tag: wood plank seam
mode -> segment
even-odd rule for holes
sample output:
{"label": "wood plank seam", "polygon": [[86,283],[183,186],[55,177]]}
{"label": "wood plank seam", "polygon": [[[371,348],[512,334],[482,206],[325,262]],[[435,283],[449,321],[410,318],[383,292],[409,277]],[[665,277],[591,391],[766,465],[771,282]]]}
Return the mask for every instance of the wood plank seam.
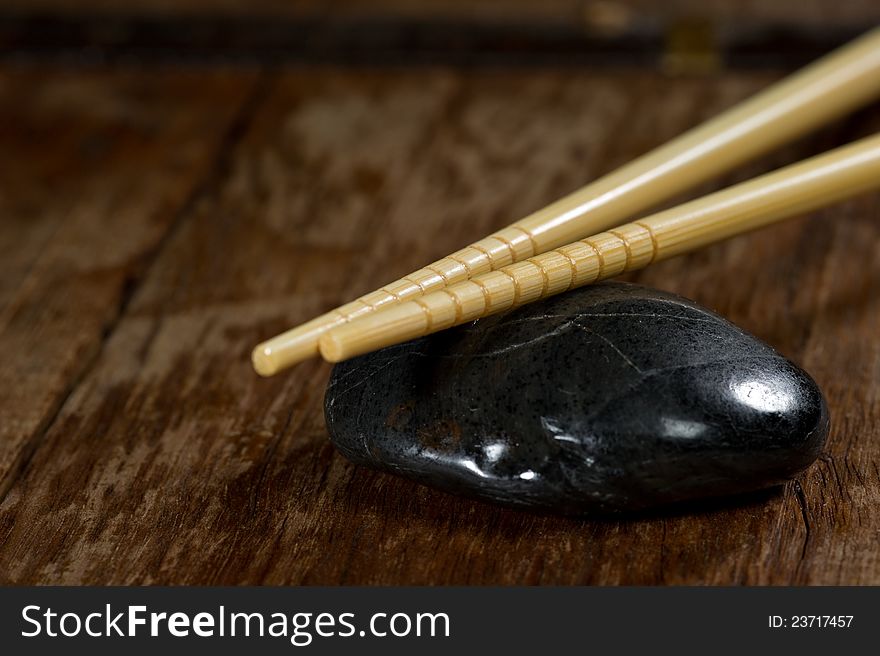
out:
{"label": "wood plank seam", "polygon": [[113,316],[104,328],[92,351],[66,386],[45,419],[29,438],[4,477],[0,481],[0,505],[5,500],[10,490],[27,467],[46,435],[53,427],[63,408],[80,384],[93,369],[140,286],[147,277],[163,251],[187,221],[198,203],[226,173],[231,155],[239,141],[243,138],[254,114],[265,96],[271,83],[269,78],[264,72],[254,84],[254,88],[241,104],[218,144],[215,156],[203,179],[195,182],[190,193],[180,206],[168,227],[155,246],[142,256],[133,273],[126,279]]}

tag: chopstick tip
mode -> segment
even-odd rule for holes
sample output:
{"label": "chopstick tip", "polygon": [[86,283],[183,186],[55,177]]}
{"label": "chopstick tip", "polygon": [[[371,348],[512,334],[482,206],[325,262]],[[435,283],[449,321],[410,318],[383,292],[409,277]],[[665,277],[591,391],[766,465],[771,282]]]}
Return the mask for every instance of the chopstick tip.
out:
{"label": "chopstick tip", "polygon": [[268,377],[272,376],[278,372],[279,368],[274,357],[271,347],[267,344],[263,343],[254,348],[251,355],[252,366],[256,373],[263,377]]}
{"label": "chopstick tip", "polygon": [[318,338],[324,328],[321,324],[316,327],[306,324],[272,338],[257,345],[252,352],[251,359],[254,370],[260,375],[266,377],[272,376],[291,366],[318,355]]}
{"label": "chopstick tip", "polygon": [[321,355],[326,362],[337,363],[346,359],[345,349],[342,342],[334,335],[334,331],[330,331],[319,338],[319,350]]}

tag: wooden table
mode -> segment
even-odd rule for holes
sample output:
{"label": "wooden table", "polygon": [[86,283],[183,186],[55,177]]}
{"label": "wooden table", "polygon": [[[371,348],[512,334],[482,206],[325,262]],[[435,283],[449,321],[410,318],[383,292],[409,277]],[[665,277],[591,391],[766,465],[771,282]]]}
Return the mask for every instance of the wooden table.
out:
{"label": "wooden table", "polygon": [[[324,426],[321,401],[330,367],[316,360],[266,381],[250,371],[249,352],[254,343],[499,228],[694,125],[779,78],[784,70],[727,68],[710,75],[670,75],[653,66],[515,64],[498,66],[308,66],[296,61],[109,62],[45,58],[6,56],[0,66],[0,543],[0,583],[30,584],[878,584],[880,574],[880,194],[869,195],[651,268],[630,279],[683,294],[718,311],[809,370],[826,394],[832,416],[831,437],[818,463],[780,490],[623,519],[583,520],[517,512],[436,492],[407,481],[354,467],[333,451]],[[880,129],[880,107],[875,106],[695,192],[704,193]],[[395,269],[382,271],[371,263],[378,255]]]}

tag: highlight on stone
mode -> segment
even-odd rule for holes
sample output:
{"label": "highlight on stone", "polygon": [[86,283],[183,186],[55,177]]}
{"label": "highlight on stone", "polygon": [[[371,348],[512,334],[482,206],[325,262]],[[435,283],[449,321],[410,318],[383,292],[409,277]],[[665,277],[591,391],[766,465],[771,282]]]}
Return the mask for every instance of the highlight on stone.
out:
{"label": "highlight on stone", "polygon": [[316,354],[336,363],[325,396],[326,424],[335,447],[353,462],[403,476],[440,489],[514,506],[572,514],[629,512],[700,498],[740,494],[777,485],[795,476],[817,458],[829,431],[828,411],[821,392],[810,376],[772,349],[719,316],[679,296],[642,287],[601,281],[880,187],[880,135],[870,136],[664,211],[641,215],[653,206],[876,99],[880,92],[880,27],[737,106],[541,210],[422,269],[258,345],[251,356],[256,372],[267,377]]}
{"label": "highlight on stone", "polygon": [[325,421],[335,447],[352,462],[410,478],[440,489],[506,505],[577,514],[641,510],[675,502],[748,492],[779,484],[800,472],[816,459],[828,433],[828,413],[820,390],[808,375],[765,344],[715,314],[679,296],[631,284],[604,283],[521,307],[507,313],[362,356],[335,366],[325,396]]}

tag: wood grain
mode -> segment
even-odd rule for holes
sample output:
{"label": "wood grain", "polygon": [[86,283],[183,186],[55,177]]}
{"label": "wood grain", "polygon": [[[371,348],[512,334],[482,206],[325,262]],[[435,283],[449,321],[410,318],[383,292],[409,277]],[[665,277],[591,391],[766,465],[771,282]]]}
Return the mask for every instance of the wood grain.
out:
{"label": "wood grain", "polygon": [[[252,357],[255,370],[266,377],[317,354],[320,341],[322,355],[332,362],[423,335],[427,331],[450,327],[452,319],[460,324],[478,318],[492,306],[495,312],[535,298],[531,293],[519,291],[520,282],[529,287],[528,280],[548,280],[547,275],[522,263],[530,258],[619,226],[677,193],[683,192],[852,112],[876,99],[880,92],[880,30],[875,30],[841,49],[639,157],[512,224],[372,292],[362,296],[256,346]],[[794,185],[788,185],[791,197],[755,201],[757,213],[767,205],[813,210],[821,205],[801,206],[797,201],[813,190],[830,202],[842,197],[806,178],[802,190],[795,195]],[[369,316],[377,310],[390,308],[418,296],[424,298],[384,318],[390,326],[398,326],[400,335],[370,344],[371,338],[386,335],[386,330]],[[657,224],[657,232],[643,226],[632,226],[649,247],[669,238]],[[564,265],[563,252],[563,277],[555,285],[562,290],[587,279]],[[615,267],[596,269],[596,276],[609,277],[637,267],[628,260]],[[611,247],[624,257],[631,248],[613,235],[606,235],[617,245]],[[460,284],[460,293],[430,297],[430,293]],[[351,349],[340,348],[344,332],[361,345]],[[593,244],[587,243],[599,263],[607,258]],[[861,176],[869,185],[876,177],[872,169]],[[482,278],[482,274],[503,268],[504,273]],[[700,224],[708,222],[710,213],[701,212]],[[344,326],[358,319],[358,328]],[[338,339],[330,338],[330,330],[336,330]],[[656,254],[644,253],[648,263]],[[519,280],[513,272],[526,273]]]}
{"label": "wood grain", "polygon": [[871,191],[880,191],[880,135],[874,135],[681,205],[618,226],[483,274],[473,271],[470,278],[395,304],[330,329],[320,339],[320,355],[329,362],[339,362],[525,305],[576,288],[602,281],[772,224]]}
{"label": "wood grain", "polygon": [[0,167],[0,268],[0,353],[0,405],[4,410],[0,433],[0,491],[5,491],[47,424],[96,353],[128,301],[129,291],[144,273],[163,240],[212,168],[213,158],[250,85],[246,77],[230,78],[220,75],[193,76],[182,74],[131,75],[42,73],[31,71],[6,71],[0,77],[0,137],[5,149]]}
{"label": "wood grain", "polygon": [[[335,453],[326,436],[321,405],[329,367],[312,361],[274,379],[259,379],[250,371],[249,347],[257,341],[479,238],[674,136],[776,79],[769,73],[726,74],[718,78],[674,78],[638,71],[355,72],[299,69],[280,72],[266,81],[190,78],[173,93],[146,73],[128,73],[140,105],[165,117],[149,156],[137,148],[103,169],[120,194],[163,209],[123,215],[96,190],[79,223],[63,194],[41,195],[33,216],[52,216],[65,236],[53,251],[90,272],[91,287],[77,296],[75,275],[4,277],[3,308],[16,301],[20,333],[35,332],[40,307],[66,307],[66,313],[46,315],[40,333],[58,329],[56,348],[67,360],[44,362],[14,341],[2,341],[3,426],[9,431],[9,412],[25,414],[46,428],[0,503],[0,580],[7,583],[371,584],[879,583],[880,565],[875,539],[880,528],[880,371],[880,197],[865,197],[649,268],[635,279],[694,298],[764,339],[811,372],[827,395],[832,417],[831,441],[819,462],[782,490],[625,519],[582,520],[517,512],[443,494],[394,477],[355,468]],[[880,129],[876,107],[699,190],[704,192]],[[172,230],[139,241],[151,256],[138,268],[121,307],[119,290],[136,246],[117,248],[122,235],[137,234],[142,215],[167,226],[172,207],[180,208]],[[92,180],[96,171],[73,150],[58,148],[46,165]],[[158,163],[189,142],[188,174],[168,175]],[[16,371],[43,372],[39,395],[18,393]],[[99,120],[106,97],[89,108],[90,130],[114,132],[112,116]],[[5,167],[3,190],[27,187],[25,169]],[[90,226],[116,225],[116,238],[89,242]],[[15,118],[17,134],[39,119],[24,111]],[[29,268],[25,256],[4,265],[14,272]],[[23,139],[18,158],[38,157]],[[397,272],[378,268],[375,261],[394,261]],[[51,228],[26,238],[42,244]]]}

